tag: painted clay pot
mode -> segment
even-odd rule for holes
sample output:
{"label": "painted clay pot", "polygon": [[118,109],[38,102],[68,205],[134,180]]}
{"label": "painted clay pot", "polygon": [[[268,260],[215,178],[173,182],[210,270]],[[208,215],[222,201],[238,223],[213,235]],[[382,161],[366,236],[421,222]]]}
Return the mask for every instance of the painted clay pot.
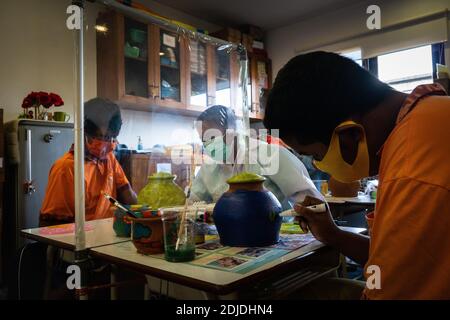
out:
{"label": "painted clay pot", "polygon": [[149,177],[149,181],[147,185],[139,192],[138,197],[138,203],[147,205],[154,209],[184,205],[185,201],[185,195],[183,191],[179,186],[174,183],[176,176],[165,172],[160,172]]}
{"label": "painted clay pot", "polygon": [[328,184],[329,185],[329,189],[333,197],[354,197],[358,196],[358,191],[360,190],[361,186],[361,185],[360,181],[356,181],[349,183],[344,183],[337,180],[331,177]]}
{"label": "painted clay pot", "polygon": [[131,233],[131,221],[127,218],[127,214],[125,213],[121,210],[113,207],[111,210],[114,210],[113,217],[113,229],[118,237],[130,237]]}
{"label": "painted clay pot", "polygon": [[145,255],[163,253],[164,251],[164,247],[163,230],[162,221],[160,215],[155,217],[147,218],[127,218],[132,221],[131,230],[131,235],[132,241],[137,250],[137,252]]}
{"label": "painted clay pot", "polygon": [[221,243],[226,246],[253,247],[269,246],[278,243],[282,217],[278,214],[282,211],[282,206],[275,196],[269,191],[265,189],[263,185],[265,178],[258,175],[247,173],[242,173],[229,179],[227,182],[230,186],[228,191],[223,194],[216,204],[213,213],[213,218],[219,234]]}

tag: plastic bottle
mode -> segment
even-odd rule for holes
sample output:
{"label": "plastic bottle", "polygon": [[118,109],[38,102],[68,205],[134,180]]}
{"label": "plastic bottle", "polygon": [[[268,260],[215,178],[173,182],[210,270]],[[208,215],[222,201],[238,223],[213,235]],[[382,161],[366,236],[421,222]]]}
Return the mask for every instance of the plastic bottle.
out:
{"label": "plastic bottle", "polygon": [[137,150],[143,150],[143,146],[141,136],[138,136],[138,139]]}

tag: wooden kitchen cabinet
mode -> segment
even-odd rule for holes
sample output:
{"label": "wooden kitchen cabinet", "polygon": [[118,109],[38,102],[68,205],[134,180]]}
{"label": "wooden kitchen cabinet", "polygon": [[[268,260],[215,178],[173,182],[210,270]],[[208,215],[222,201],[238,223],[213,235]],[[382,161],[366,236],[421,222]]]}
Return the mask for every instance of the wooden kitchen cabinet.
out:
{"label": "wooden kitchen cabinet", "polygon": [[[196,116],[210,105],[220,104],[234,108],[238,116],[242,116],[239,83],[239,63],[236,51],[228,54],[226,49],[220,51],[211,45],[181,37],[175,33],[155,25],[149,24],[126,17],[119,13],[110,11],[99,13],[97,24],[107,26],[107,33],[97,33],[97,86],[98,96],[117,102],[121,107],[143,111],[153,111]],[[248,83],[250,104],[252,108],[251,116],[257,119],[261,117],[257,110],[259,105],[257,81],[252,80]],[[258,59],[251,58],[249,66],[249,76],[257,76]]]}
{"label": "wooden kitchen cabinet", "polygon": [[186,80],[186,71],[188,64],[187,60],[186,39],[174,33],[153,25],[151,28],[153,32],[153,38],[154,44],[150,53],[154,56],[155,61],[153,70],[154,74],[154,82],[157,94],[154,98],[157,105],[169,108],[187,109]]}
{"label": "wooden kitchen cabinet", "polygon": [[250,118],[256,120],[262,120],[264,117],[264,107],[261,102],[264,93],[271,88],[272,80],[272,76],[271,72],[272,68],[271,64],[271,60],[264,56],[256,54],[249,53],[249,73],[251,81],[251,99]]}
{"label": "wooden kitchen cabinet", "polygon": [[195,110],[189,110],[186,106],[186,80],[185,71],[187,66],[185,45],[185,39],[179,39],[176,35],[157,26],[148,24],[125,17],[121,13],[107,11],[99,14],[97,24],[106,26],[108,30],[106,33],[97,33],[97,86],[98,96],[117,102],[121,107],[143,111],[156,111],[169,112],[191,115],[195,115]]}

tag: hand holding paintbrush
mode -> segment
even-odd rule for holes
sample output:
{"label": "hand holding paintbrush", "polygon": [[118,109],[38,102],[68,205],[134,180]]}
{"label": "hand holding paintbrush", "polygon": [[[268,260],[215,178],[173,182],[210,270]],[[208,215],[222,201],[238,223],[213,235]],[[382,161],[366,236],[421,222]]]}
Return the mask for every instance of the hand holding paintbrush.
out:
{"label": "hand holding paintbrush", "polygon": [[306,196],[303,202],[298,204],[295,204],[294,209],[296,213],[296,220],[298,221],[301,228],[304,232],[311,232],[315,237],[318,240],[322,242],[327,243],[329,239],[333,239],[336,234],[340,231],[339,227],[335,224],[327,204],[320,200],[309,196]]}
{"label": "hand holding paintbrush", "polygon": [[133,211],[130,210],[125,207],[114,198],[105,192],[102,192],[105,198],[109,200],[111,204],[118,208],[129,215],[130,216],[134,218],[138,218]]}

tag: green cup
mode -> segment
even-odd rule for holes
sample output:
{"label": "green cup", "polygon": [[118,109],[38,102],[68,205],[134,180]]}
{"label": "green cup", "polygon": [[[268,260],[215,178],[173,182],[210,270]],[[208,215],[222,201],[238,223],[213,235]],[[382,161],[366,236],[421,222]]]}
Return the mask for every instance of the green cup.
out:
{"label": "green cup", "polygon": [[70,115],[65,112],[59,111],[53,113],[53,118],[55,121],[64,122],[68,122],[70,119]]}

